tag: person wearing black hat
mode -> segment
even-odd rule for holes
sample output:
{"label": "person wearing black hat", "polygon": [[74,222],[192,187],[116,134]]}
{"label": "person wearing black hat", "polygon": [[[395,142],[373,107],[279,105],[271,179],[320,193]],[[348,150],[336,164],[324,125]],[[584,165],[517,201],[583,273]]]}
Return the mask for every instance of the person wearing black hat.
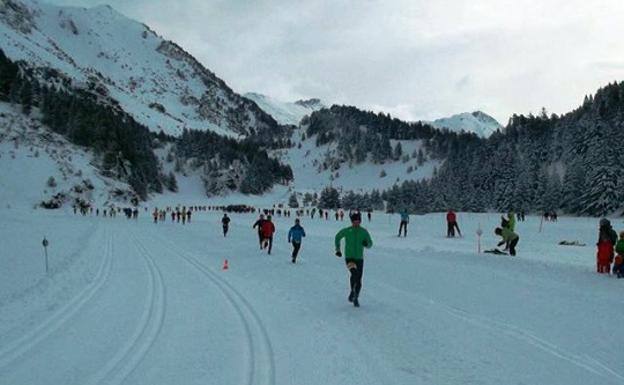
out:
{"label": "person wearing black hat", "polygon": [[348,297],[349,302],[353,303],[355,307],[359,307],[359,296],[362,286],[363,266],[364,262],[363,257],[363,248],[372,248],[373,242],[367,230],[360,226],[361,222],[361,213],[356,211],[350,214],[352,225],[341,230],[335,236],[336,257],[342,257],[341,246],[341,240],[345,238],[345,262],[350,273],[350,293]]}

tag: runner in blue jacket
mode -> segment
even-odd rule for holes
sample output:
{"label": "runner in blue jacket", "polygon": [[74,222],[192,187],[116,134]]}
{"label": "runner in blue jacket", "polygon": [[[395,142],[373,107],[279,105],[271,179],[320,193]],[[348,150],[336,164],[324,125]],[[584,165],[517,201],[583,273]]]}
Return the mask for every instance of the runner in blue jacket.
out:
{"label": "runner in blue jacket", "polygon": [[288,243],[292,243],[293,247],[292,258],[292,264],[296,263],[296,259],[301,246],[302,238],[306,236],[305,232],[303,228],[300,224],[300,220],[296,218],[294,226],[290,228],[288,235]]}
{"label": "runner in blue jacket", "polygon": [[405,237],[406,237],[407,233],[407,228],[409,221],[409,215],[407,211],[406,210],[402,210],[400,214],[401,221],[400,222],[399,232],[398,236],[400,237],[401,235],[402,229]]}

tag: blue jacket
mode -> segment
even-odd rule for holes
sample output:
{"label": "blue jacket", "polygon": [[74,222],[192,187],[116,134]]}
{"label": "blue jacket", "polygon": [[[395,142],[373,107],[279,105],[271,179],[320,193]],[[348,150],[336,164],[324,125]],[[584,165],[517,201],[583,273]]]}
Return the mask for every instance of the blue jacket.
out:
{"label": "blue jacket", "polygon": [[300,225],[296,225],[290,228],[288,235],[288,242],[291,242],[291,240],[295,242],[300,243],[302,239],[302,238],[306,236],[305,233],[304,229]]}
{"label": "blue jacket", "polygon": [[406,212],[401,212],[400,217],[401,217],[401,221],[408,222],[409,222],[409,214]]}

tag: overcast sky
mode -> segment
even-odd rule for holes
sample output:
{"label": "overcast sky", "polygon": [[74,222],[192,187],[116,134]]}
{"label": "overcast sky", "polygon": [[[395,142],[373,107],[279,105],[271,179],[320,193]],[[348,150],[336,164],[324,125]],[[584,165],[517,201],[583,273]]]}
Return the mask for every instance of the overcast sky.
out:
{"label": "overcast sky", "polygon": [[240,93],[255,91],[287,101],[317,96],[327,103],[342,103],[387,112],[407,120],[432,119],[464,111],[483,110],[505,124],[512,113],[538,112],[543,105],[550,112],[560,113],[570,111],[581,103],[584,96],[609,82],[624,80],[624,0],[322,0],[312,1],[282,0],[107,0],[43,0],[59,4],[90,6],[106,3],[128,16],[145,23],[165,38],[175,41]]}

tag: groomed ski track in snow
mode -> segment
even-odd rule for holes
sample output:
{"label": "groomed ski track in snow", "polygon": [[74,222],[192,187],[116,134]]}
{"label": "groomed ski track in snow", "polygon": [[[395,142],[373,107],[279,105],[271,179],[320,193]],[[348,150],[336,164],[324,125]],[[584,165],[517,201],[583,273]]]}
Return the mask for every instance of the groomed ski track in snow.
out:
{"label": "groomed ski track in snow", "polygon": [[[459,214],[459,223],[465,238],[446,239],[443,215],[411,216],[408,238],[397,238],[398,217],[377,213],[363,224],[371,233],[375,246],[366,253],[361,308],[353,308],[347,301],[347,274],[343,260],[333,256],[333,234],[348,222],[302,218],[307,234],[296,266],[291,263],[286,234],[295,218],[277,218],[273,254],[269,256],[259,250],[256,232],[251,227],[257,215],[233,214],[229,237],[221,235],[220,213],[195,212],[191,224],[152,223],[149,212],[141,211],[139,220],[75,216],[70,212],[2,208],[2,241],[12,250],[21,250],[13,259],[5,249],[0,256],[2,264],[20,263],[11,274],[33,275],[42,262],[29,240],[27,229],[48,228],[52,274],[37,284],[25,283],[18,290],[3,286],[0,301],[0,384],[328,384],[624,384],[622,337],[622,280],[594,274],[596,220],[587,218],[561,218],[559,223],[546,223],[541,233],[537,217],[516,225],[521,238],[516,258],[476,253],[476,228],[480,223],[484,230],[483,248],[492,247],[497,240],[490,231],[499,220],[497,215]],[[587,243],[587,247],[563,247],[556,244],[566,238]],[[229,259],[230,270],[222,271],[223,259]],[[65,261],[59,251],[73,256]]]}

